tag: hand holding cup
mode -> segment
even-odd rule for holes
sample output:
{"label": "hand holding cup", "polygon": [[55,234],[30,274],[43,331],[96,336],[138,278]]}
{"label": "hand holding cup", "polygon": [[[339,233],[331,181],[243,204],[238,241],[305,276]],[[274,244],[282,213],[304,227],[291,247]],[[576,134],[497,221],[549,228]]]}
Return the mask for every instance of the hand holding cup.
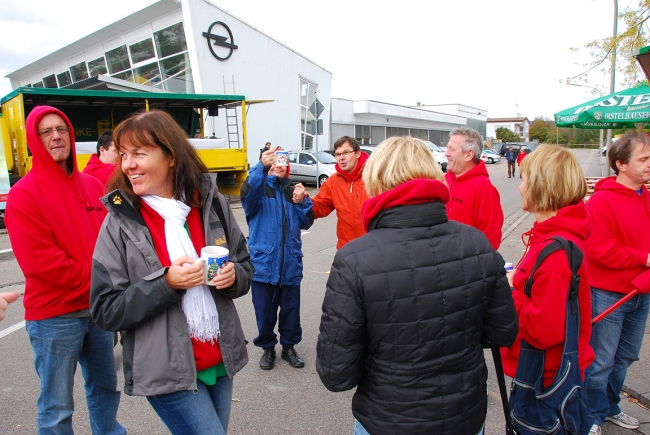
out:
{"label": "hand holding cup", "polygon": [[169,268],[165,275],[165,279],[169,286],[176,291],[179,290],[185,290],[200,285],[204,283],[203,265],[203,261],[193,259],[186,255],[175,260]]}

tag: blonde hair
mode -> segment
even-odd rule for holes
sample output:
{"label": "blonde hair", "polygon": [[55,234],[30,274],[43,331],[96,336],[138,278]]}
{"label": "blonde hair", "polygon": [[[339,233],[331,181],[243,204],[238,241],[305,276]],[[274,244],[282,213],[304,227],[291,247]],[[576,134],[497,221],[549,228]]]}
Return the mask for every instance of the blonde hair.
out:
{"label": "blonde hair", "polygon": [[526,200],[531,210],[536,212],[555,211],[567,206],[575,204],[583,200],[587,192],[587,187],[583,171],[579,163],[570,151],[554,145],[542,145],[522,160],[520,173],[527,175]]}
{"label": "blonde hair", "polygon": [[406,182],[420,178],[440,180],[444,182],[444,176],[431,151],[426,144],[419,140],[408,136],[402,137],[392,137],[381,142],[366,163],[363,173],[363,179],[368,196],[373,197],[388,191]]}

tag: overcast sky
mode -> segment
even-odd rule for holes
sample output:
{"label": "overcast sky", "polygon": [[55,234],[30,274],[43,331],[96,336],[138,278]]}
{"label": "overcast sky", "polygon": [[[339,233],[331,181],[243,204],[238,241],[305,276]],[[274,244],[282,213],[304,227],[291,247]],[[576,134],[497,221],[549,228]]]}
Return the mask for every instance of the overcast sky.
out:
{"label": "overcast sky", "polygon": [[[367,99],[403,105],[458,103],[486,110],[490,117],[517,116],[517,109],[531,120],[538,116],[550,117],[556,112],[594,98],[589,89],[568,86],[559,82],[584,70],[579,64],[589,60],[586,43],[612,35],[613,2],[609,0],[337,0],[307,2],[303,0],[211,0],[215,4],[314,61],[333,73],[332,96],[350,99]],[[85,0],[0,0],[0,97],[12,91],[6,74],[156,1],[154,0],[113,0],[103,3]],[[594,71],[589,77],[589,84],[609,90],[609,77]],[[637,4],[639,0],[619,0],[619,10]],[[582,48],[576,54],[570,48]]]}

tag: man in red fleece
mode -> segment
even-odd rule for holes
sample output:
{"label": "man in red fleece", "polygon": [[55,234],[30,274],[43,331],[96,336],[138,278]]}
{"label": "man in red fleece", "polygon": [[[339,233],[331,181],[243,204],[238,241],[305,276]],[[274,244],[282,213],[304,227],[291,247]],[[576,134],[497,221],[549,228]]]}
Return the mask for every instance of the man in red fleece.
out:
{"label": "man in red fleece", "polygon": [[337,161],[336,168],[337,173],[327,179],[322,185],[317,196],[313,198],[313,209],[315,218],[327,217],[332,211],[336,210],[338,219],[336,232],[338,237],[337,250],[350,241],[366,233],[361,221],[361,212],[363,204],[368,198],[362,178],[363,170],[368,154],[361,152],[359,143],[356,139],[348,136],[343,136],[334,143],[335,157]]}
{"label": "man in red fleece", "polygon": [[92,434],[126,434],[125,429],[115,420],[120,398],[117,388],[116,368],[113,353],[113,334],[101,330],[92,322],[89,311],[89,294],[92,258],[95,244],[106,210],[99,199],[105,190],[102,184],[94,178],[78,171],[76,163],[74,131],[68,118],[58,109],[48,106],[36,106],[26,119],[27,142],[32,155],[32,170],[9,191],[6,213],[6,225],[16,259],[26,279],[24,297],[26,328],[35,356],[35,367],[40,380],[40,393],[38,401],[38,433],[72,433],[73,384],[77,361],[82,367]]}
{"label": "man in red fleece", "polygon": [[84,168],[83,173],[90,175],[98,179],[104,186],[108,186],[108,184],[117,167],[119,159],[119,155],[112,139],[112,130],[109,129],[102,132],[98,138],[97,147],[97,154],[93,154],[88,162],[87,166]]}
{"label": "man in red fleece", "polygon": [[644,184],[650,180],[650,136],[640,131],[629,131],[613,144],[608,154],[609,163],[616,175],[599,181],[586,205],[590,217],[592,232],[586,244],[593,313],[594,317],[600,314],[627,294],[638,289],[640,294],[633,297],[593,327],[590,343],[596,354],[596,360],[587,368],[585,383],[590,409],[596,421],[590,434],[600,435],[600,427],[605,420],[626,428],[632,429],[640,427],[638,420],[623,413],[619,407],[619,394],[626,376],[627,368],[638,359],[648,315],[650,284],[650,196]]}
{"label": "man in red fleece", "polygon": [[482,140],[480,135],[477,131],[467,127],[454,128],[450,133],[450,138],[445,155],[448,160],[448,172],[444,175],[450,190],[450,199],[446,204],[447,212],[449,219],[469,225],[483,232],[495,250],[499,248],[501,240],[504,217],[500,202],[500,195],[496,188],[492,185],[484,162],[480,160],[482,145]]}

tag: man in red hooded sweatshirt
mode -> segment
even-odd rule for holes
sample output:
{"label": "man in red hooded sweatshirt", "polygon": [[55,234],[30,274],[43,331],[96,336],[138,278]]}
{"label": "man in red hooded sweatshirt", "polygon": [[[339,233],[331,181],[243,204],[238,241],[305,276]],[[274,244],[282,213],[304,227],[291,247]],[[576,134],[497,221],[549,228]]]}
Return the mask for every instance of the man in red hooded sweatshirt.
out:
{"label": "man in red hooded sweatshirt", "polygon": [[450,190],[450,199],[446,204],[448,218],[471,226],[483,232],[495,250],[499,248],[501,240],[504,217],[500,202],[500,196],[497,189],[492,185],[484,162],[480,160],[482,141],[480,134],[476,130],[466,127],[455,128],[450,133],[450,138],[445,155],[448,160],[448,171],[445,178]]}
{"label": "man in red hooded sweatshirt", "polygon": [[113,350],[113,334],[101,330],[92,322],[89,311],[89,294],[92,258],[97,237],[106,212],[99,198],[103,195],[104,187],[99,181],[78,171],[76,164],[74,130],[68,118],[58,109],[48,106],[36,106],[26,119],[27,142],[32,155],[32,169],[9,192],[6,211],[6,225],[16,259],[25,277],[24,301],[26,328],[35,356],[34,363],[40,382],[40,394],[38,400],[38,434],[72,433],[73,385],[77,362],[81,365],[85,388],[92,434],[126,434],[126,430],[115,420],[120,399]]}
{"label": "man in red hooded sweatshirt", "polygon": [[108,183],[115,172],[119,159],[119,155],[112,139],[112,130],[109,129],[102,132],[98,138],[97,147],[97,154],[93,154],[82,172],[96,178],[104,185],[108,187]]}
{"label": "man in red hooded sweatshirt", "polygon": [[327,179],[322,185],[317,196],[313,198],[313,209],[315,218],[327,217],[332,211],[336,210],[338,219],[337,226],[337,250],[350,241],[366,233],[361,221],[361,211],[363,204],[368,198],[362,178],[363,170],[368,154],[361,152],[359,143],[356,139],[348,136],[343,136],[334,143],[334,154],[337,161],[336,168],[337,173]]}
{"label": "man in red hooded sweatshirt", "polygon": [[641,131],[630,130],[612,145],[608,153],[609,164],[617,176],[602,179],[595,185],[595,192],[586,203],[592,229],[591,236],[586,243],[593,316],[597,316],[635,290],[640,292],[593,326],[590,344],[597,357],[585,372],[585,386],[589,401],[589,408],[596,421],[590,435],[600,435],[602,423],[606,420],[625,428],[634,429],[639,427],[639,420],[622,412],[619,406],[619,396],[629,365],[638,360],[649,310],[650,274],[650,194],[644,184],[650,181],[650,136]]}

